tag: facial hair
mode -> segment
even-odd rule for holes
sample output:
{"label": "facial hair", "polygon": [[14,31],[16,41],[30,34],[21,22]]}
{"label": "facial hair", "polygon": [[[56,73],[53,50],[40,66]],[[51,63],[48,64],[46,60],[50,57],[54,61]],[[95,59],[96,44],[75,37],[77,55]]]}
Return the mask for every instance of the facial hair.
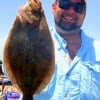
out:
{"label": "facial hair", "polygon": [[59,27],[65,31],[71,31],[77,29],[81,27],[81,25],[77,25],[77,22],[76,21],[72,23],[68,22],[66,22],[62,21],[61,17],[59,20],[56,20],[55,16],[54,18],[55,24]]}

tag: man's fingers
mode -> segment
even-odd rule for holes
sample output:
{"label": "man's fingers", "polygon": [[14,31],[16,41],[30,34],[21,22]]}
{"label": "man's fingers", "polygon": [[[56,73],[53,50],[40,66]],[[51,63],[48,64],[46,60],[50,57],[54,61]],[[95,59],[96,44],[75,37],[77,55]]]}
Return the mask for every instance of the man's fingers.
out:
{"label": "man's fingers", "polygon": [[20,7],[19,10],[19,15],[21,22],[24,22],[22,23],[27,22],[31,24],[32,23],[26,14],[24,10],[24,7]]}

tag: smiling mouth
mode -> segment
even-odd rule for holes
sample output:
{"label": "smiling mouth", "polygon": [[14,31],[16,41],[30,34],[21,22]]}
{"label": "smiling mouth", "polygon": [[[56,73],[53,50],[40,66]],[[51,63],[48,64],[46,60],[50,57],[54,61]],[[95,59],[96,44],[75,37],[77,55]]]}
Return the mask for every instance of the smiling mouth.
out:
{"label": "smiling mouth", "polygon": [[65,22],[75,22],[77,18],[72,16],[66,15],[68,16],[63,15],[62,18]]}

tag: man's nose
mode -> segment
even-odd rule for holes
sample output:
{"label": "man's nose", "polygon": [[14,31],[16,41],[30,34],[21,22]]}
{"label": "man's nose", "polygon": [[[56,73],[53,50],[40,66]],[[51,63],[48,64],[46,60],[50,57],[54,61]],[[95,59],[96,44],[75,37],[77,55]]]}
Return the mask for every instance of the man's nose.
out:
{"label": "man's nose", "polygon": [[75,12],[74,7],[72,6],[70,6],[68,10],[68,11],[76,13]]}

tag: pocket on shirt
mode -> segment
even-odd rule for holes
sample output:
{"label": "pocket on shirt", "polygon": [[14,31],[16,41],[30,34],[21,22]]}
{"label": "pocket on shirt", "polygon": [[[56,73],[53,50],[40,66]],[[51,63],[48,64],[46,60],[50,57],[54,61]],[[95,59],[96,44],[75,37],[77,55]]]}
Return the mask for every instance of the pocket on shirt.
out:
{"label": "pocket on shirt", "polygon": [[[86,83],[88,84],[88,87],[90,91],[89,92],[89,96],[90,100],[100,100],[100,61],[87,61],[85,64],[85,66],[88,70],[88,76],[86,77],[90,77],[90,83]],[[88,81],[88,80],[87,79],[87,81]]]}
{"label": "pocket on shirt", "polygon": [[95,64],[94,68],[96,69],[91,69],[91,85],[90,89],[91,89],[90,93],[90,97],[96,100],[100,100],[100,65],[96,64]]}
{"label": "pocket on shirt", "polygon": [[80,83],[80,74],[78,73],[73,73],[70,78],[70,85],[71,83],[70,88],[74,88],[78,87],[79,89]]}
{"label": "pocket on shirt", "polygon": [[67,96],[71,97],[75,96],[79,96],[77,95],[80,94],[80,78],[81,80],[80,76],[81,77],[80,73],[74,72],[72,72],[70,77],[70,74],[69,77],[66,79],[65,88],[64,92],[68,95]]}

